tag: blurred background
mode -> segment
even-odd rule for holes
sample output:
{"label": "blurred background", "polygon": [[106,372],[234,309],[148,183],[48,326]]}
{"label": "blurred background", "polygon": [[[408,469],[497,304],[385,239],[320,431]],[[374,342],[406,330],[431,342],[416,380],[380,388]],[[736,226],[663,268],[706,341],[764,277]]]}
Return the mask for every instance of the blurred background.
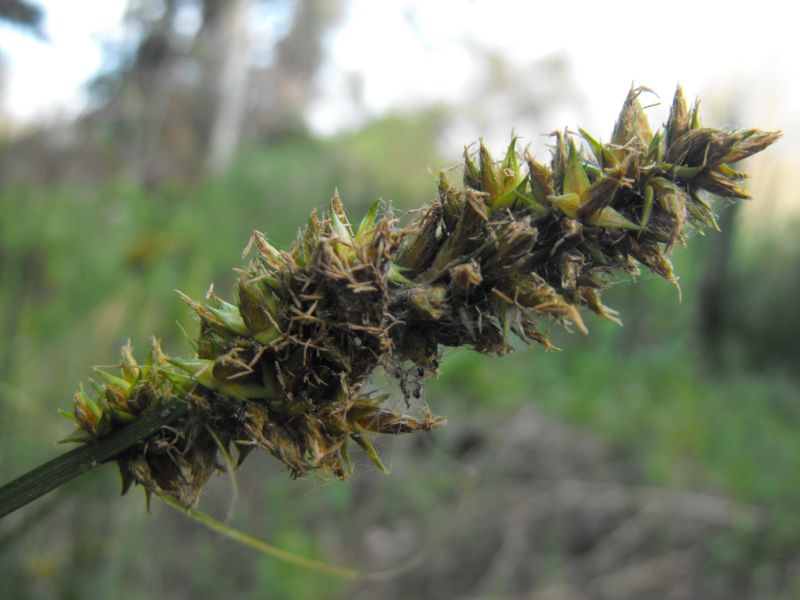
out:
{"label": "blurred background", "polygon": [[697,236],[674,256],[684,296],[653,276],[618,281],[605,298],[622,313],[623,328],[591,318],[589,337],[553,331],[560,353],[522,347],[502,360],[450,349],[423,399],[450,424],[432,434],[377,440],[393,474],[387,478],[362,461],[348,483],[313,478],[291,481],[277,461],[253,454],[238,473],[238,500],[224,474],[215,478],[200,508],[255,536],[307,557],[372,570],[396,570],[381,581],[351,583],[268,559],[224,540],[155,501],[148,515],[139,489],[119,498],[117,470],[107,466],[0,521],[0,578],[3,598],[624,598],[800,598],[800,378],[800,197],[800,82],[795,63],[800,46],[786,3],[669,3],[651,7],[635,2],[522,3],[509,1],[227,0],[0,0],[0,480],[5,482],[65,449],[54,444],[72,429],[58,414],[92,365],[113,363],[128,337],[141,352],[155,333],[174,355],[192,351],[181,329],[194,333],[195,323],[172,289],[198,297],[212,281],[221,295],[231,297],[235,265],[252,229],[264,230],[276,244],[288,244],[312,207],[322,207],[337,187],[356,218],[380,195],[405,212],[432,199],[439,167],[457,165],[464,146],[482,136],[501,153],[513,128],[541,159],[551,130],[580,125],[606,140],[631,82],[653,88],[651,122],[664,121],[676,83],[703,99],[705,124],[785,130],[782,142],[746,163],[755,199],[721,214],[722,233]]}

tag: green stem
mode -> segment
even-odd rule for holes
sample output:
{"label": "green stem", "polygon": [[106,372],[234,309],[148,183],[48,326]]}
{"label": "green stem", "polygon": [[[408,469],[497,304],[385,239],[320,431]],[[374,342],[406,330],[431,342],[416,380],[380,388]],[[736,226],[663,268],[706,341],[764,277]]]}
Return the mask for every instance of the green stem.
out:
{"label": "green stem", "polygon": [[73,479],[112,459],[120,453],[157,432],[163,426],[171,423],[188,412],[188,404],[180,399],[173,399],[159,408],[144,415],[129,425],[101,439],[87,443],[35,468],[0,488],[0,518],[5,516]]}
{"label": "green stem", "polygon": [[207,514],[195,509],[188,509],[182,506],[175,500],[167,496],[162,496],[162,500],[171,507],[184,513],[194,520],[214,531],[251,549],[277,559],[309,570],[334,576],[348,580],[371,579],[371,574],[349,568],[307,558],[287,551],[249,535],[215,519]]}

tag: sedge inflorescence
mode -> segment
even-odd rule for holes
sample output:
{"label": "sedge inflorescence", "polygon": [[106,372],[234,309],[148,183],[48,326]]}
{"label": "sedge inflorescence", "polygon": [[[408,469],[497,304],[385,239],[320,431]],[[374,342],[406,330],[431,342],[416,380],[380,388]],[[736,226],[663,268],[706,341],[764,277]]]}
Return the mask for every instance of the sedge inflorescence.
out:
{"label": "sedge inflorescence", "polygon": [[378,467],[385,470],[371,440],[371,434],[427,431],[445,422],[422,407],[414,416],[392,408],[386,397],[367,390],[371,375],[379,368],[398,379],[405,398],[418,395],[424,379],[436,373],[442,347],[469,346],[482,353],[506,354],[512,336],[551,348],[543,324],[552,321],[587,332],[580,312],[585,309],[616,322],[618,314],[601,302],[601,292],[619,272],[636,274],[641,266],[678,285],[668,256],[676,243],[683,243],[689,231],[717,227],[709,193],[725,198],[746,198],[742,174],[731,165],[772,145],[781,134],[756,130],[726,131],[701,126],[696,102],[690,109],[678,87],[666,124],[653,133],[638,100],[642,88],[629,91],[608,144],[585,132],[555,132],[550,163],[539,163],[512,139],[501,161],[496,161],[483,143],[464,152],[463,186],[453,185],[442,170],[435,199],[415,213],[410,223],[400,227],[389,205],[376,202],[357,226],[350,222],[337,193],[323,215],[314,211],[289,251],[275,249],[261,232],[255,232],[245,252],[250,261],[239,273],[235,303],[228,303],[210,291],[202,301],[180,295],[200,319],[194,358],[167,357],[155,339],[145,362],[137,363],[129,347],[124,347],[118,375],[97,369],[98,380],[78,390],[70,416],[78,425],[73,442],[102,437],[179,397],[189,405],[188,415],[117,456],[125,490],[135,481],[148,491],[192,506],[223,455],[235,448],[240,462],[253,448],[263,448],[284,463],[294,477],[318,470],[344,479],[351,471],[348,448],[359,446]]}

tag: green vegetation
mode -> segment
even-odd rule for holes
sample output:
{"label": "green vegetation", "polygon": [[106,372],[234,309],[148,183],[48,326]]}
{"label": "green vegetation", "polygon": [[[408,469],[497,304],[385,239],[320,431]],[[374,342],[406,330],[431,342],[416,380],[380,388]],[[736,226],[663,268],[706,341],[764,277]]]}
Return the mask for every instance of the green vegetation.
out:
{"label": "green vegetation", "polygon": [[[190,333],[196,327],[188,310],[174,297],[173,287],[199,298],[211,280],[222,295],[234,286],[230,268],[253,228],[268,230],[275,245],[287,245],[307,213],[338,186],[354,215],[364,213],[376,189],[406,209],[431,196],[433,179],[425,171],[440,164],[431,130],[435,116],[393,118],[357,133],[324,142],[300,139],[243,152],[234,169],[223,177],[194,185],[147,191],[120,179],[93,188],[21,186],[0,191],[0,334],[0,472],[5,480],[30,468],[59,451],[50,442],[69,433],[55,409],[64,407],[75,384],[87,375],[87,365],[104,364],[131,335],[134,345],[145,346],[149,333],[164,332],[163,346],[178,353],[189,345],[174,328],[175,320]],[[440,379],[428,385],[427,399],[457,430],[460,421],[477,418],[488,422],[531,401],[560,417],[598,432],[643,471],[650,483],[670,483],[691,489],[710,488],[764,508],[777,520],[756,560],[768,565],[789,555],[800,545],[800,521],[791,513],[800,498],[800,486],[791,475],[800,469],[800,441],[797,436],[797,383],[784,375],[752,369],[746,361],[733,362],[724,373],[709,373],[694,335],[694,301],[703,269],[705,240],[695,240],[690,251],[676,250],[676,271],[680,273],[685,303],[678,304],[674,288],[647,275],[635,288],[624,282],[611,289],[605,301],[622,313],[625,327],[587,318],[591,336],[554,334],[552,341],[566,352],[544,354],[540,348],[523,348],[499,361],[464,350],[448,351]],[[216,597],[239,590],[270,589],[276,597],[301,598],[328,596],[337,584],[293,567],[249,556],[176,519],[144,516],[139,497],[109,498],[116,475],[110,471],[72,485],[81,492],[42,500],[50,510],[40,513],[34,505],[0,527],[0,574],[10,595],[47,593],[56,585],[64,598],[139,597],[140,582],[168,593],[172,588],[197,597]],[[241,475],[247,498],[240,499],[235,522],[249,533],[313,558],[324,559],[337,552],[337,562],[358,563],[358,551],[346,545],[363,526],[358,519],[435,518],[437,503],[457,486],[458,474],[438,486],[414,486],[420,475],[441,480],[442,458],[427,456],[399,482],[385,483],[383,515],[357,513],[364,502],[349,485],[289,481],[278,465],[249,460]],[[751,548],[727,539],[721,561],[752,560]],[[228,492],[225,479],[219,476],[208,495],[213,508],[224,511]],[[766,250],[745,257],[744,265],[763,263]],[[159,518],[159,543],[146,533]],[[785,306],[770,310],[791,314],[792,298],[784,298]],[[796,256],[786,256],[786,270],[797,267]],[[742,290],[737,302],[745,304],[750,288]],[[758,270],[739,273],[758,278]]]}

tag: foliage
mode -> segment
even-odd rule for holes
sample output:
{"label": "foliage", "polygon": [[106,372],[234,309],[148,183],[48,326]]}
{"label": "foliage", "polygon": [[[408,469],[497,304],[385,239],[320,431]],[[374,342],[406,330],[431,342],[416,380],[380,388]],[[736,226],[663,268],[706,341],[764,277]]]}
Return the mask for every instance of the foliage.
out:
{"label": "foliage", "polygon": [[539,322],[546,318],[587,331],[579,312],[582,307],[618,323],[617,313],[603,305],[599,295],[615,272],[638,273],[638,264],[677,285],[669,256],[676,242],[684,242],[686,230],[717,226],[703,191],[734,199],[749,197],[739,182],[746,176],[729,166],[774,144],[781,134],[751,130],[729,132],[701,127],[697,102],[690,111],[679,86],[665,127],[653,133],[638,101],[641,88],[629,91],[609,143],[603,144],[581,129],[588,150],[581,154],[573,140],[557,132],[550,167],[518,154],[513,138],[502,161],[495,162],[483,142],[474,156],[465,150],[464,189],[455,189],[441,172],[437,199],[422,209],[409,226],[398,228],[390,206],[381,215],[376,201],[358,226],[351,225],[337,193],[322,218],[314,210],[289,251],[279,251],[257,230],[244,252],[253,258],[238,276],[236,303],[228,303],[209,289],[203,302],[179,294],[201,320],[192,358],[170,358],[154,339],[146,363],[138,364],[127,346],[123,351],[119,375],[99,368],[91,391],[78,389],[70,416],[79,427],[68,441],[89,441],[126,426],[179,397],[189,405],[191,414],[118,455],[124,491],[133,483],[192,507],[220,460],[236,448],[240,463],[253,448],[263,448],[284,463],[294,477],[318,470],[344,478],[352,472],[347,442],[355,442],[381,470],[385,470],[368,434],[430,431],[445,422],[424,407],[417,417],[393,409],[366,386],[379,366],[398,380],[406,401],[419,396],[424,379],[437,371],[443,347],[469,346],[485,354],[506,354],[512,337],[552,348]]}
{"label": "foliage", "polygon": [[[228,175],[204,181],[191,188],[172,186],[150,191],[118,179],[87,188],[30,184],[0,191],[0,309],[4,343],[0,348],[0,470],[12,476],[57,451],[49,443],[67,432],[54,411],[89,364],[100,364],[131,336],[135,345],[144,345],[148,332],[161,331],[168,348],[183,344],[176,320],[186,329],[192,326],[188,312],[174,299],[173,286],[199,296],[210,280],[223,290],[233,285],[228,268],[254,224],[267,226],[276,245],[289,245],[296,225],[337,184],[355,213],[369,207],[371,190],[381,189],[402,208],[428,196],[432,181],[425,168],[441,163],[435,152],[435,119],[407,115],[372,124],[369,129],[323,142],[298,139],[246,150]],[[497,436],[496,424],[522,404],[533,402],[603,435],[620,453],[644,468],[647,481],[699,488],[716,487],[777,514],[791,515],[800,495],[795,479],[776,475],[798,471],[796,390],[791,381],[751,371],[747,363],[715,377],[704,371],[693,341],[693,305],[706,242],[696,239],[688,250],[676,249],[675,261],[685,299],[678,305],[673,291],[644,274],[636,287],[622,281],[606,292],[606,300],[624,315],[624,328],[605,322],[590,323],[592,335],[585,339],[554,332],[551,340],[566,351],[543,356],[533,348],[522,348],[500,361],[464,350],[446,351],[439,380],[429,382],[427,393],[459,425],[431,435],[444,445],[470,422]],[[113,500],[116,510],[110,512],[108,490],[114,484],[112,472],[101,472],[4,521],[0,530],[0,572],[10,596],[139,598],[142,584],[168,594],[210,598],[235,592],[244,597],[262,597],[266,588],[285,598],[330,597],[337,591],[331,581],[273,561],[253,562],[241,552],[158,512],[146,516],[135,496]],[[401,453],[417,446],[411,440],[396,442],[392,478],[358,477],[348,486],[281,478],[279,465],[254,457],[239,472],[241,495],[235,521],[249,532],[311,557],[334,556],[351,563],[361,561],[361,540],[368,528],[430,521],[439,506],[449,506],[458,480],[449,464],[429,452]],[[739,538],[721,539],[734,578],[756,570],[756,563],[769,565],[798,548],[800,529],[788,518],[764,536],[755,556]],[[743,306],[754,288],[790,303],[762,279],[765,261],[786,274],[796,267],[749,245],[740,248],[751,284],[736,293]],[[229,493],[221,477],[204,498],[211,510],[223,511]],[[157,526],[160,542],[156,547],[148,535]]]}

